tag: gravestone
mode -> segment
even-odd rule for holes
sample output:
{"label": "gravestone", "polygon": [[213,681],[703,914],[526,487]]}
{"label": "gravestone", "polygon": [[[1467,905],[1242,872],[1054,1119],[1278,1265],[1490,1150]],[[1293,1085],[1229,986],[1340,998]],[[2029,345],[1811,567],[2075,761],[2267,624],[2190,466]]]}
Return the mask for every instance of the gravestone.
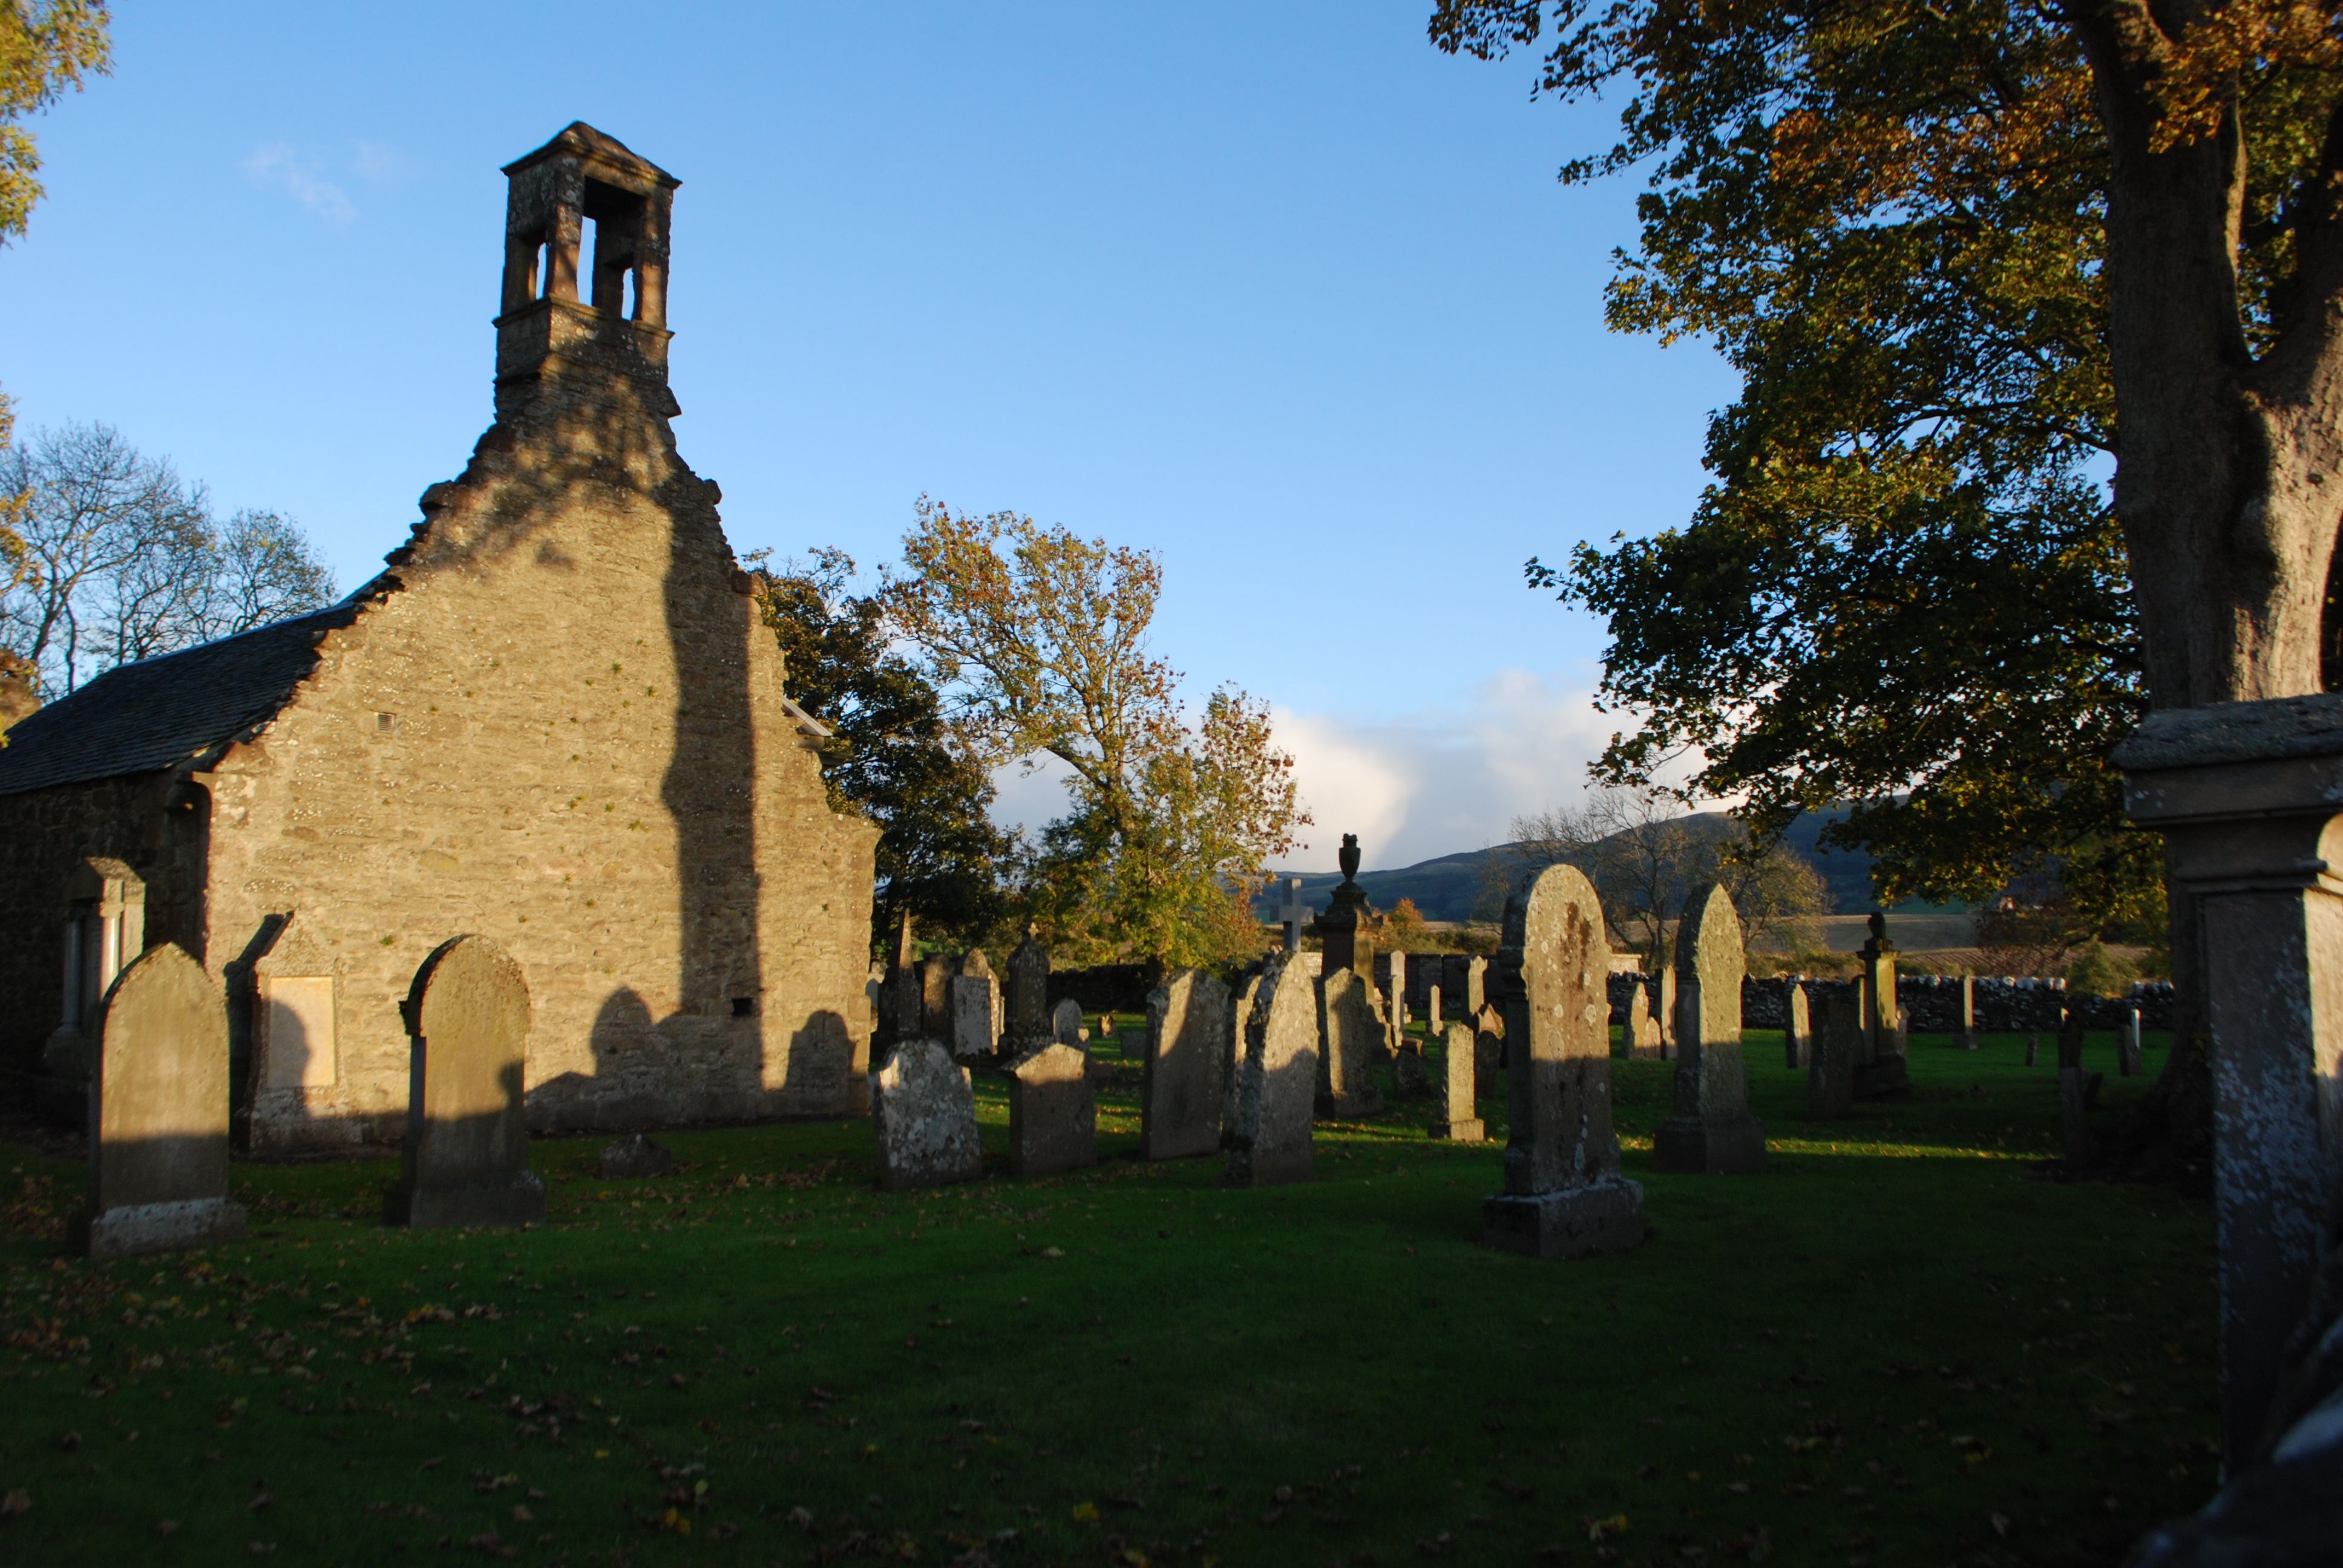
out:
{"label": "gravestone", "polygon": [[[1858,988],[1862,1036],[1859,1047],[1858,1068],[1870,1067],[1893,1050],[1889,1038],[1898,1031],[1900,1019],[1896,984],[1896,948],[1886,937],[1884,913],[1875,910],[1867,920],[1869,934],[1859,953]],[[1865,1092],[1858,1081],[1858,1096],[1872,1098]]]}
{"label": "gravestone", "polygon": [[907,909],[900,915],[891,969],[887,978],[884,1025],[887,1040],[917,1036],[925,1025],[922,1014],[922,970],[917,956],[911,913]]}
{"label": "gravestone", "polygon": [[1051,1012],[1051,1033],[1054,1042],[1081,1049],[1086,1047],[1090,1039],[1090,1031],[1083,1022],[1083,1015],[1080,1003],[1071,998],[1060,1000]]}
{"label": "gravestone", "polygon": [[1513,893],[1506,903],[1494,986],[1504,1014],[1508,1049],[1510,1140],[1503,1157],[1504,1192],[1483,1201],[1483,1241],[1493,1248],[1540,1257],[1573,1256],[1632,1248],[1644,1237],[1642,1187],[1621,1175],[1620,1151],[1613,1123],[1607,998],[1609,949],[1596,893],[1583,873],[1569,865],[1547,866]]}
{"label": "gravestone", "polygon": [[920,1007],[916,1029],[909,1020],[899,1021],[899,1031],[906,1038],[950,1039],[951,1031],[950,967],[941,956],[930,956],[920,964]]}
{"label": "gravestone", "polygon": [[533,1006],[525,976],[517,963],[498,943],[468,934],[442,944],[419,967],[401,1012],[410,1037],[410,1085],[399,1179],[386,1194],[386,1221],[415,1228],[515,1226],[544,1221],[544,1184],[529,1169],[529,1145],[524,1116],[525,1063]]}
{"label": "gravestone", "polygon": [[1004,1030],[1012,1053],[1021,1054],[1053,1038],[1052,1021],[1046,997],[1051,964],[1048,950],[1037,939],[1034,927],[1029,923],[1023,940],[1010,958],[1004,996]]}
{"label": "gravestone", "polygon": [[1426,1039],[1438,1038],[1444,1032],[1445,1023],[1443,1012],[1443,987],[1435,983],[1427,986],[1425,1006]]}
{"label": "gravestone", "polygon": [[1501,1013],[1493,1006],[1484,1004],[1475,1016],[1473,1023],[1475,1079],[1475,1094],[1482,1099],[1493,1098],[1496,1091],[1497,1080],[1504,1066],[1503,1052],[1504,1028]]}
{"label": "gravestone", "polygon": [[2057,1033],[2057,1075],[2060,1099],[2062,1136],[2066,1167],[2077,1172],[2087,1171],[2090,1161],[2090,1137],[2087,1114],[2092,1096],[2082,1068],[2084,1019],[2079,1010],[2066,1013]]}
{"label": "gravestone", "polygon": [[1664,1032],[1651,1008],[1652,984],[1639,977],[1632,988],[1624,1032],[1626,1053],[1633,1060],[1658,1060],[1664,1059]]}
{"label": "gravestone", "polygon": [[652,1178],[673,1173],[676,1162],[671,1150],[640,1133],[611,1142],[603,1147],[598,1157],[598,1175],[606,1181]]}
{"label": "gravestone", "polygon": [[1383,1005],[1379,1020],[1383,1026],[1383,1050],[1376,1058],[1396,1051],[1403,1035],[1408,1015],[1406,997],[1409,956],[1402,951],[1386,955],[1381,989]]}
{"label": "gravestone", "polygon": [[1477,1077],[1474,1032],[1461,1022],[1449,1024],[1443,1037],[1444,1092],[1443,1096],[1444,1129],[1434,1128],[1453,1142],[1480,1142],[1485,1139],[1485,1128],[1476,1111]]}
{"label": "gravestone", "polygon": [[1247,1012],[1243,1053],[1236,1071],[1235,1112],[1223,1137],[1228,1157],[1224,1185],[1255,1187],[1306,1181],[1311,1179],[1312,1106],[1318,1075],[1319,1033],[1316,985],[1304,965],[1281,954],[1265,968]]}
{"label": "gravestone", "polygon": [[1393,1055],[1393,1098],[1402,1101],[1427,1100],[1433,1097],[1431,1078],[1420,1042],[1409,1040]]}
{"label": "gravestone", "polygon": [[1096,1163],[1096,1113],[1086,1054],[1078,1048],[1052,1041],[1021,1055],[1010,1066],[1010,1132],[1011,1171],[1019,1176],[1038,1177]]}
{"label": "gravestone", "polygon": [[1322,1045],[1317,1066],[1316,1115],[1327,1117],[1367,1116],[1383,1109],[1382,1095],[1372,1078],[1370,1063],[1386,1035],[1373,988],[1351,970],[1336,969],[1318,983]]}
{"label": "gravestone", "polygon": [[1965,970],[1961,977],[1959,998],[1959,1031],[1962,1049],[1972,1051],[1980,1049],[1976,1022],[1975,992],[1975,977],[1973,972]]}
{"label": "gravestone", "polygon": [[2137,1005],[2126,1009],[2118,1038],[2118,1074],[2124,1077],[2138,1076],[2142,1070],[2142,1010]]}
{"label": "gravestone", "polygon": [[987,972],[956,976],[951,982],[952,1013],[952,1047],[954,1055],[963,1060],[989,1055],[998,1048],[1001,1038],[1001,1003],[997,980]]}
{"label": "gravestone", "polygon": [[970,1078],[939,1042],[925,1039],[903,1041],[870,1077],[870,1099],[882,1188],[891,1191],[975,1181],[983,1174]]}
{"label": "gravestone", "polygon": [[1678,926],[1674,963],[1679,978],[1673,1112],[1654,1134],[1654,1169],[1674,1172],[1747,1173],[1764,1169],[1765,1151],[1763,1126],[1749,1112],[1745,1066],[1741,1050],[1741,1007],[1745,959],[1738,914],[1724,887],[1714,883],[1691,894]]}
{"label": "gravestone", "polygon": [[987,956],[980,948],[971,948],[963,954],[957,973],[963,977],[976,977],[995,978]]}
{"label": "gravestone", "polygon": [[1859,1003],[1853,998],[1831,995],[1823,1000],[1819,1025],[1815,1033],[1808,1069],[1807,1117],[1814,1120],[1835,1120],[1851,1115],[1854,1102],[1854,1078],[1861,1032]]}
{"label": "gravestone", "polygon": [[1301,950],[1302,930],[1308,920],[1307,909],[1302,899],[1302,879],[1298,877],[1281,878],[1282,890],[1278,919],[1282,929],[1283,950],[1292,953]]}
{"label": "gravestone", "polygon": [[1651,1011],[1658,1044],[1657,1060],[1674,1060],[1677,1044],[1676,1029],[1676,998],[1678,982],[1673,963],[1664,963],[1652,986]]}
{"label": "gravestone", "polygon": [[[1247,971],[1231,998],[1229,1032],[1221,1043],[1223,1089],[1221,1119],[1223,1149],[1228,1147],[1230,1130],[1235,1127],[1242,1064],[1245,1054],[1249,1023],[1262,984],[1262,972],[1257,968]],[[1300,955],[1288,961],[1300,962]]]}
{"label": "gravestone", "polygon": [[1141,1079],[1141,1154],[1150,1161],[1210,1155],[1220,1148],[1226,1050],[1230,1023],[1230,994],[1222,982],[1200,970],[1177,970],[1148,995],[1148,1043]]}
{"label": "gravestone", "polygon": [[2039,1044],[2039,1033],[2028,1033],[2024,1058],[2024,1064],[2028,1067],[2037,1066]]}
{"label": "gravestone", "polygon": [[198,962],[175,943],[146,950],[122,968],[82,1022],[92,1043],[86,1048],[88,1179],[85,1210],[72,1223],[72,1243],[95,1262],[232,1241],[246,1234],[246,1211],[229,1199],[229,1045],[225,995]]}
{"label": "gravestone", "polygon": [[1805,986],[1795,977],[1786,987],[1785,1021],[1785,1065],[1792,1070],[1803,1069],[1808,1065],[1812,1046],[1812,1028],[1809,1000]]}
{"label": "gravestone", "polygon": [[1462,993],[1464,998],[1464,1012],[1468,1018],[1477,1018],[1485,1004],[1485,978],[1488,963],[1485,957],[1469,956],[1464,963],[1464,980]]}

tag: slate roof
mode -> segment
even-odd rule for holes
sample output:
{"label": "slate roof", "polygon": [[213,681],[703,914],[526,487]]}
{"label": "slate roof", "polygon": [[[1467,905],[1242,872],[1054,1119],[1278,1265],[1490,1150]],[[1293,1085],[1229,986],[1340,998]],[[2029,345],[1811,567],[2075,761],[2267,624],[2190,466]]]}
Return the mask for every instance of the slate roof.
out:
{"label": "slate roof", "polygon": [[273,717],[317,663],[316,647],[326,632],[354,621],[359,606],[348,599],[334,607],[206,644],[114,668],[17,722],[0,746],[0,796],[166,769],[246,733]]}

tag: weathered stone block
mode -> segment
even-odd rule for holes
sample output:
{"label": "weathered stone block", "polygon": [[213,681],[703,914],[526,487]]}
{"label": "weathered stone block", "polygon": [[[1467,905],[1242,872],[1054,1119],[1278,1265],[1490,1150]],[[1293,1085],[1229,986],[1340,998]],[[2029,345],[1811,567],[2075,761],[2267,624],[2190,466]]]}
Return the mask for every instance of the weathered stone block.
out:
{"label": "weathered stone block", "polygon": [[1088,1056],[1078,1048],[1053,1042],[1021,1056],[1010,1067],[1011,1171],[1019,1176],[1036,1177],[1089,1166],[1096,1162],[1095,1101],[1087,1072]]}
{"label": "weathered stone block", "polygon": [[982,1175],[981,1156],[969,1076],[940,1044],[928,1039],[901,1041],[873,1075],[870,1096],[878,1148],[880,1187],[890,1191],[975,1181]]}

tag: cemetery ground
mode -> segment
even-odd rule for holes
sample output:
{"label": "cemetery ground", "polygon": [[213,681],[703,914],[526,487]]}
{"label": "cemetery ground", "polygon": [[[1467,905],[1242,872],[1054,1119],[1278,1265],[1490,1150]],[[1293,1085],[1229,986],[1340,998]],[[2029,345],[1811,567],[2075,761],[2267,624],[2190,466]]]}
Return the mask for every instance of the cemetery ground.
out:
{"label": "cemetery ground", "polygon": [[[0,1558],[20,1563],[397,1563],[473,1557],[548,1563],[1393,1563],[1437,1555],[1472,1563],[2068,1563],[2113,1562],[2148,1523],[2197,1506],[2216,1486],[2213,1246],[2207,1207],[2164,1190],[2057,1181],[2054,1052],[2026,1070],[2023,1037],[1987,1036],[1979,1053],[1916,1036],[1913,1100],[1815,1124],[1775,1034],[1751,1031],[1749,1077],[1773,1154],[1756,1177],[1654,1176],[1648,1164],[1672,1065],[1614,1062],[1627,1173],[1644,1182],[1653,1238],[1631,1255],[1541,1262],[1482,1249],[1479,1201],[1498,1189],[1504,1107],[1484,1101],[1492,1142],[1454,1147],[1424,1135],[1429,1104],[1320,1129],[1312,1184],[1224,1191],[1218,1159],[1142,1166],[1131,1085],[1102,1094],[1099,1168],[1030,1182],[1005,1176],[1006,1098],[979,1077],[988,1179],[959,1188],[879,1193],[868,1123],[779,1125],[673,1133],[674,1176],[624,1183],[595,1174],[601,1137],[538,1141],[550,1221],[525,1232],[394,1231],[377,1223],[389,1162],[236,1165],[253,1236],[220,1250],[93,1267],[63,1252],[62,1216],[80,1197],[77,1164],[9,1149],[0,1256]],[[2086,1058],[2118,1106],[2145,1083],[2116,1079],[2112,1037],[2093,1036]]]}

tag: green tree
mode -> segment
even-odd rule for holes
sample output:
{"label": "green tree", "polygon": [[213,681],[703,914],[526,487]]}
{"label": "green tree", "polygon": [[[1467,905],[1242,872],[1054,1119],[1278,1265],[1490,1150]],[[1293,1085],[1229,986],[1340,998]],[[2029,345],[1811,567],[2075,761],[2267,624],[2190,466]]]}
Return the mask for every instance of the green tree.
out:
{"label": "green tree", "polygon": [[41,166],[35,136],[17,123],[54,103],[68,88],[80,89],[86,75],[106,74],[110,69],[109,8],[96,0],[10,0],[0,7],[0,245],[25,233],[31,209],[44,193],[36,174]]}
{"label": "green tree", "polygon": [[1059,950],[1080,960],[1130,957],[1185,965],[1235,956],[1261,944],[1249,900],[1308,819],[1298,802],[1290,758],[1274,745],[1267,708],[1232,689],[1214,692],[1192,729],[1174,695],[1179,675],[1149,650],[1147,638],[1162,578],[1153,554],[1091,539],[1011,513],[963,516],[922,497],[905,544],[902,568],[883,591],[892,627],[926,654],[930,678],[945,691],[957,730],[975,756],[994,766],[1047,756],[1065,765],[1071,810],[1039,834],[1025,860],[1026,900]]}
{"label": "green tree", "polygon": [[873,917],[873,951],[887,952],[906,912],[920,935],[959,945],[980,941],[1007,910],[1001,881],[1013,846],[987,817],[995,794],[987,771],[954,749],[938,693],[915,665],[892,649],[880,601],[850,591],[856,563],[840,550],[816,549],[809,562],[793,561],[760,578],[759,603],[785,656],[788,689],[792,699],[831,729],[821,746],[825,786],[834,808],[859,810],[880,827]]}
{"label": "green tree", "polygon": [[[2318,690],[2337,520],[2319,487],[2343,457],[2338,407],[2343,62],[2331,8],[2294,0],[1957,0],[1921,7],[1891,0],[1441,0],[1430,26],[1438,45],[1490,58],[1549,35],[1539,89],[1567,98],[1621,92],[1623,133],[1612,147],[1564,167],[1569,181],[1642,167],[1641,241],[1610,289],[1616,327],[1710,338],[1743,377],[1742,396],[1713,422],[1706,461],[1716,477],[1688,528],[1531,573],[1614,618],[1605,691],[1640,721],[1604,759],[1614,777],[1648,777],[1665,756],[1702,748],[1694,788],[1723,794],[1745,780],[1761,829],[1836,795],[1857,802],[1838,839],[1869,843],[1887,891],[1974,897],[2029,870],[2055,869],[2070,905],[2101,925],[2153,914],[2157,849],[2123,828],[2106,752],[2144,710]],[[2159,1100],[2193,1155],[2210,1120],[2202,1056],[2178,1050]],[[2182,1040],[2195,1040],[2194,912],[2175,894],[2170,910]]]}

